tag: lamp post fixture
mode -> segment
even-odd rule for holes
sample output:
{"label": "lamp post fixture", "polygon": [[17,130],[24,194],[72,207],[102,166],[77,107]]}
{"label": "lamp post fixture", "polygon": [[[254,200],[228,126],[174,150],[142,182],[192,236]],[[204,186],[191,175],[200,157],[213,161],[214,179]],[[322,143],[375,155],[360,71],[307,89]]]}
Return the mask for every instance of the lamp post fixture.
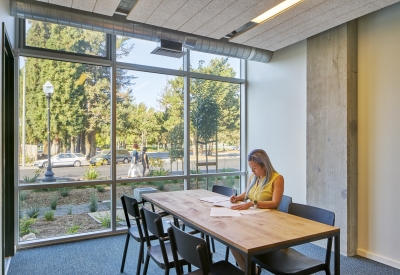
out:
{"label": "lamp post fixture", "polygon": [[43,90],[46,96],[47,100],[47,126],[48,130],[47,134],[48,142],[48,161],[47,170],[45,174],[44,173],[45,178],[41,181],[46,182],[55,182],[56,180],[53,173],[51,165],[51,154],[50,133],[50,101],[54,88],[52,84],[48,81],[43,85]]}

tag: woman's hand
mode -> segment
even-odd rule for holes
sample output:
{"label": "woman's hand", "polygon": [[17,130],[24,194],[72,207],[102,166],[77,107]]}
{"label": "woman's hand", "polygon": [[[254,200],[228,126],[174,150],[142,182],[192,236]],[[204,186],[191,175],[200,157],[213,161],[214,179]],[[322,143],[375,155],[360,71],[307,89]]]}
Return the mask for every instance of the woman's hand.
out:
{"label": "woman's hand", "polygon": [[236,210],[246,210],[248,209],[253,205],[252,202],[248,202],[248,203],[239,204],[231,207],[231,209]]}
{"label": "woman's hand", "polygon": [[230,202],[235,203],[237,201],[237,197],[233,195],[230,197]]}

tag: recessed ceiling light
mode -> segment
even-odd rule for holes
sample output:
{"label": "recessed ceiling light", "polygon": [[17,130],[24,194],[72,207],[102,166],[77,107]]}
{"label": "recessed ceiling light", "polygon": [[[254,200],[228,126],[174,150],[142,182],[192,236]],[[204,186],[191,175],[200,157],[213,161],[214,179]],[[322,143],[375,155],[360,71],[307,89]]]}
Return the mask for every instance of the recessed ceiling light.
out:
{"label": "recessed ceiling light", "polygon": [[286,0],[282,2],[264,13],[257,17],[250,21],[257,23],[260,23],[284,11],[288,9],[294,5],[302,1],[303,0]]}

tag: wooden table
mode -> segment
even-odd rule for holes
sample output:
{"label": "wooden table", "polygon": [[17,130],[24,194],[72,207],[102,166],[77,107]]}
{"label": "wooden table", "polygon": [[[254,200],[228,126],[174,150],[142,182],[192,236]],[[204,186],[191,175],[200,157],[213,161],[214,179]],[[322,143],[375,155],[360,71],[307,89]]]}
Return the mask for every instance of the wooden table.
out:
{"label": "wooden table", "polygon": [[251,258],[255,255],[310,242],[330,237],[334,237],[334,263],[335,274],[340,274],[340,229],[275,210],[271,210],[265,212],[237,217],[210,217],[210,210],[214,205],[211,203],[200,201],[199,198],[211,197],[221,195],[203,189],[143,194],[143,198],[147,201],[152,203],[165,211],[189,224],[191,228],[196,229],[204,233],[235,250],[242,254],[245,258],[246,266],[245,274],[250,275],[252,266]]}

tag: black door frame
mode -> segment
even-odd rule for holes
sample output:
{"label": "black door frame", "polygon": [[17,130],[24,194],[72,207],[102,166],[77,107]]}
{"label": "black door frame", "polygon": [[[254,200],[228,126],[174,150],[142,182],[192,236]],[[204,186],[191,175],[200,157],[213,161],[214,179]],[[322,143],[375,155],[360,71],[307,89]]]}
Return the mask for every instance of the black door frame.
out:
{"label": "black door frame", "polygon": [[1,85],[2,107],[1,117],[2,125],[2,165],[2,199],[3,203],[2,208],[2,232],[3,268],[4,266],[4,258],[14,256],[15,250],[15,233],[14,202],[15,162],[16,158],[14,150],[15,135],[14,126],[15,119],[14,100],[14,56],[12,46],[6,30],[5,24],[2,22],[2,65]]}

